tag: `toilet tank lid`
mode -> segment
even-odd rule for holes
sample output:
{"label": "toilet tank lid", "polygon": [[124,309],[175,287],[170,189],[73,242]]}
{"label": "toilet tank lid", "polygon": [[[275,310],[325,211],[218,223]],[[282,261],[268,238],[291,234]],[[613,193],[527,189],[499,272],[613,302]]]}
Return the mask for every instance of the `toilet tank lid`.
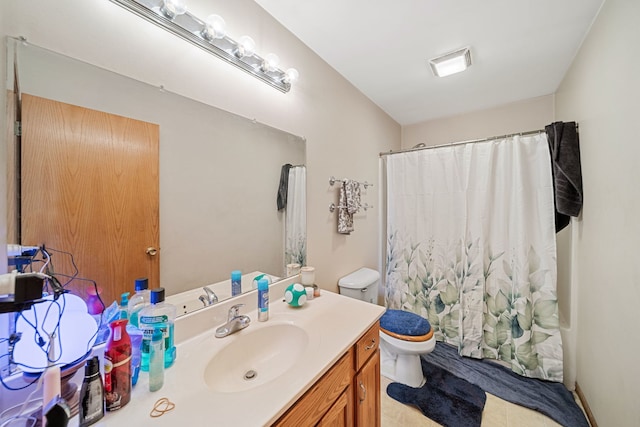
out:
{"label": "toilet tank lid", "polygon": [[351,289],[361,289],[372,285],[378,281],[380,277],[380,275],[378,271],[368,268],[362,268],[345,276],[340,279],[338,283],[340,287]]}

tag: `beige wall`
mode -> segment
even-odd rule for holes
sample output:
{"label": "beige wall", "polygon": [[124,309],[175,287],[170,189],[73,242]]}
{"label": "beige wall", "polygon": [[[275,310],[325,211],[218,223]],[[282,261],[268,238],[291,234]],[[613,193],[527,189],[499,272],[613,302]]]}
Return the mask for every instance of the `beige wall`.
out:
{"label": "beige wall", "polygon": [[584,393],[598,423],[602,426],[640,426],[640,379],[638,317],[640,302],[640,264],[638,260],[638,239],[640,235],[640,199],[638,195],[640,146],[638,142],[638,118],[640,114],[640,59],[637,54],[637,43],[640,38],[640,2],[633,0],[607,0],[556,94],[557,120],[579,120],[584,191],[584,206],[575,237],[576,261],[574,268],[578,286],[577,382]]}
{"label": "beige wall", "polygon": [[[23,36],[35,44],[155,85],[163,85],[169,90],[306,138],[307,142],[308,238],[308,262],[317,268],[317,282],[325,288],[337,289],[337,278],[362,266],[377,267],[377,246],[378,215],[377,209],[358,215],[355,221],[355,232],[349,236],[337,235],[336,230],[336,216],[328,211],[329,204],[337,201],[337,189],[328,185],[329,176],[346,177],[378,183],[378,152],[400,147],[400,126],[251,0],[205,2],[201,0],[190,1],[190,11],[199,16],[217,13],[224,17],[232,37],[248,34],[253,37],[260,53],[277,52],[283,67],[293,66],[300,71],[300,80],[288,94],[283,94],[251,76],[162,30],[108,1],[69,0],[64,2],[52,2],[44,0],[24,0],[19,2],[2,2],[0,14],[8,20],[2,35]],[[378,207],[377,186],[367,192],[365,201]]]}
{"label": "beige wall", "polygon": [[497,107],[444,118],[436,119],[402,127],[402,148],[410,148],[420,143],[424,143],[428,146],[515,133],[541,129],[553,121],[553,95],[547,95]]}

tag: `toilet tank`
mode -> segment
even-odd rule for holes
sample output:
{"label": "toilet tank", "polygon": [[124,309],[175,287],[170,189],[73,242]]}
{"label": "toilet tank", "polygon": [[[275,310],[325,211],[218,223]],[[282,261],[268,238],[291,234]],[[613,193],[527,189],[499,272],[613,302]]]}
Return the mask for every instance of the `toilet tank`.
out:
{"label": "toilet tank", "polygon": [[341,278],[338,283],[340,294],[357,299],[376,304],[378,299],[378,290],[380,275],[378,271],[367,268],[360,268],[360,269],[349,274]]}

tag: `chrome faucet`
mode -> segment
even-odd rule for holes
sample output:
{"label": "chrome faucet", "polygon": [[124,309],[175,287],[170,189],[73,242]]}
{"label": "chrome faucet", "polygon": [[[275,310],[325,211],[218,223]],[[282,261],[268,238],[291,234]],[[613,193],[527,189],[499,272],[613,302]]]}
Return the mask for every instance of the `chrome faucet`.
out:
{"label": "chrome faucet", "polygon": [[202,302],[205,307],[214,304],[218,302],[218,298],[216,294],[209,288],[207,287],[203,287],[204,292],[205,290],[205,295],[200,295],[198,299]]}
{"label": "chrome faucet", "polygon": [[251,320],[248,316],[239,314],[240,307],[244,306],[244,304],[237,304],[232,306],[229,310],[228,315],[228,321],[223,325],[217,328],[215,334],[216,337],[219,338],[225,337],[245,328],[249,325]]}

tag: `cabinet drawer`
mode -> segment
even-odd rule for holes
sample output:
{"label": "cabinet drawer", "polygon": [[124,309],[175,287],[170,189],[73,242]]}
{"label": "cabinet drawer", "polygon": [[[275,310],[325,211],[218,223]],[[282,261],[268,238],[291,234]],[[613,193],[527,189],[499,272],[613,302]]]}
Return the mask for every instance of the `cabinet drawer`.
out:
{"label": "cabinet drawer", "polygon": [[274,424],[274,426],[314,426],[334,404],[346,388],[350,386],[354,374],[353,370],[354,358],[352,347],[309,391]]}
{"label": "cabinet drawer", "polygon": [[359,371],[367,360],[374,354],[376,353],[379,346],[379,322],[377,322],[356,342],[355,370]]}

